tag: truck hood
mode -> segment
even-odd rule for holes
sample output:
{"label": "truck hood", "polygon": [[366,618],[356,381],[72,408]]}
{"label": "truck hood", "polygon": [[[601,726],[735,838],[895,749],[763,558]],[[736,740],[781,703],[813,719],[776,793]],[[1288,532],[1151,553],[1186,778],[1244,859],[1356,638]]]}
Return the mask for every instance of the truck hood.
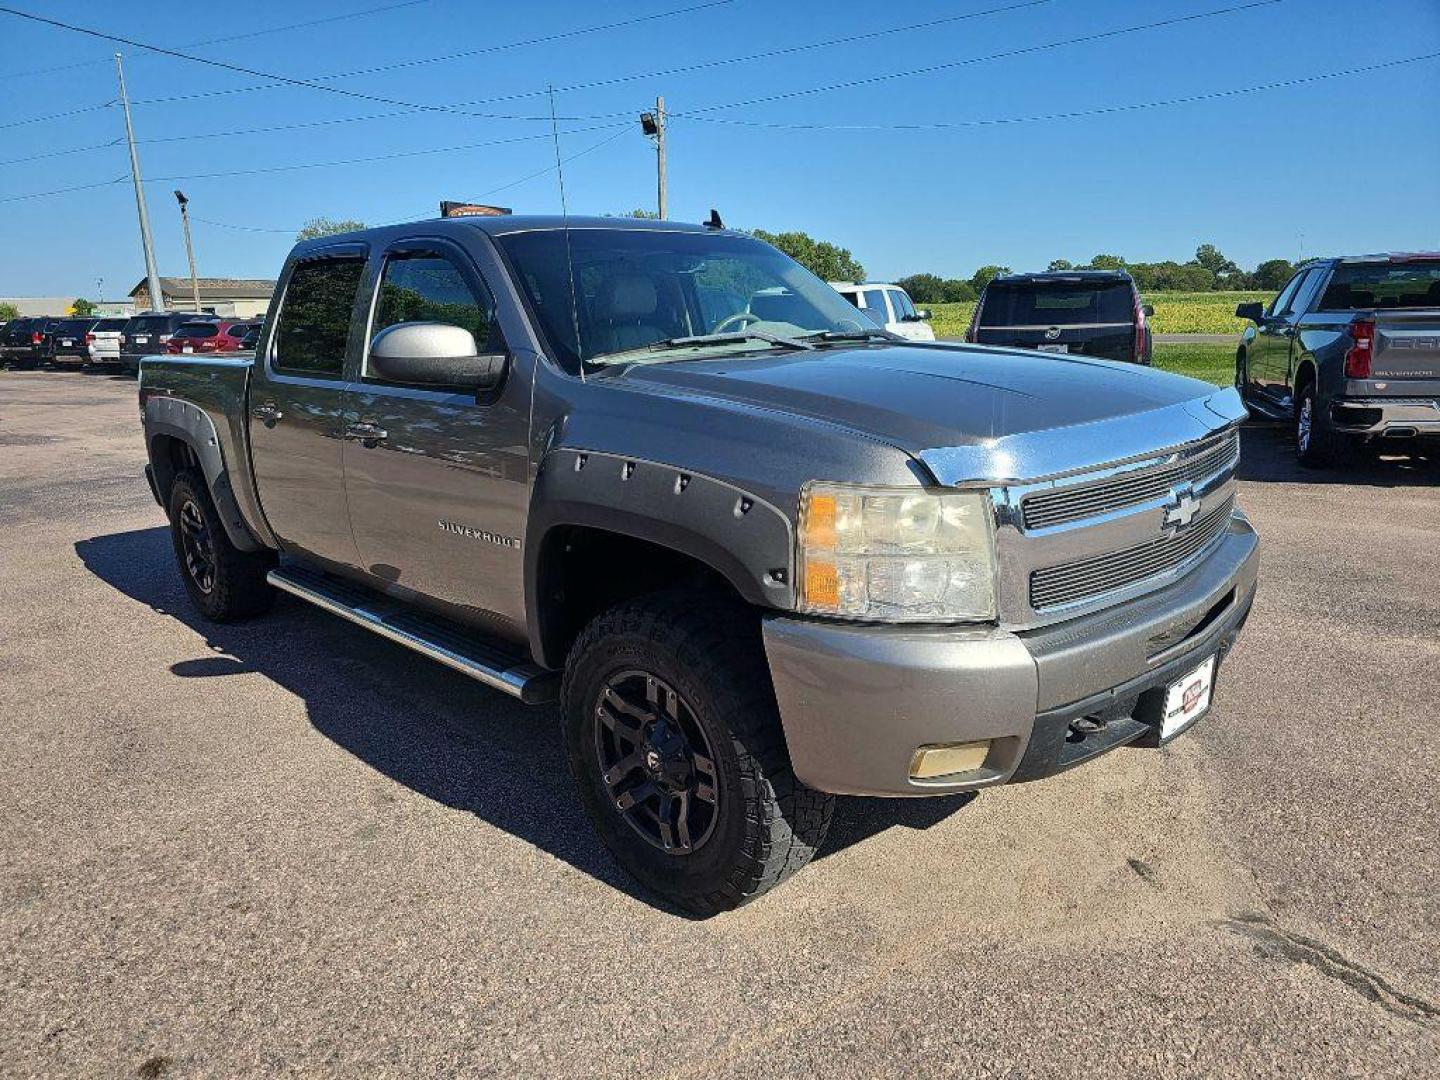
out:
{"label": "truck hood", "polygon": [[1076,356],[964,346],[870,346],[749,357],[732,357],[631,366],[617,378],[637,389],[705,398],[773,412],[783,412],[842,427],[898,447],[923,461],[941,483],[1039,478],[1089,468],[1189,442],[1242,419],[1245,414],[1235,391],[1135,365]]}

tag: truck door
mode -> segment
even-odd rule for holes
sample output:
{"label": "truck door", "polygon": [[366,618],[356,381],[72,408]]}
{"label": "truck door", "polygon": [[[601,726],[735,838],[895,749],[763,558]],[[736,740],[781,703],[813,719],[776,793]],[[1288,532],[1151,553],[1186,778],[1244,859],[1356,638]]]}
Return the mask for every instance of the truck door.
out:
{"label": "truck door", "polygon": [[1252,388],[1271,400],[1273,406],[1287,405],[1290,399],[1289,378],[1290,352],[1295,335],[1295,301],[1313,270],[1303,270],[1294,275],[1274,300],[1257,326],[1256,333],[1247,352],[1248,375]]}
{"label": "truck door", "polygon": [[369,372],[369,342],[383,329],[401,322],[443,322],[467,329],[482,353],[507,353],[492,293],[471,256],[452,243],[437,238],[401,241],[377,256],[379,270],[357,381],[351,385],[343,454],[351,525],[364,569],[381,580],[460,610],[447,613],[503,631],[524,632],[522,545],[528,501],[529,382],[513,369],[499,389],[479,396],[472,390],[397,385]]}
{"label": "truck door", "polygon": [[279,310],[268,348],[257,355],[251,381],[249,431],[253,467],[259,499],[268,523],[285,548],[348,567],[358,566],[359,559],[350,530],[342,465],[342,412],[345,402],[345,367],[353,315],[366,264],[364,247],[349,245],[295,263],[278,296]]}

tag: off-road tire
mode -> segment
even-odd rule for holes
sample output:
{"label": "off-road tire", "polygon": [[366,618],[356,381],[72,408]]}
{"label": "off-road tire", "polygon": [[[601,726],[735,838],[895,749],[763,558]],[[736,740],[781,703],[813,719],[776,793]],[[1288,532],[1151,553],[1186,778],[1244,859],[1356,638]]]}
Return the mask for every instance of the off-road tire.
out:
{"label": "off-road tire", "polygon": [[[599,836],[623,867],[645,886],[685,911],[704,917],[737,907],[774,888],[809,862],[823,842],[833,811],[835,797],[810,789],[795,777],[785,745],[756,616],[735,601],[667,592],[616,605],[593,620],[571,648],[562,683],[561,707],[567,756],[585,808]],[[625,819],[604,779],[595,739],[601,695],[611,679],[626,671],[641,671],[675,688],[709,743],[720,782],[713,829],[707,840],[685,855],[663,851],[637,833]]]}
{"label": "off-road tire", "polygon": [[1316,469],[1326,468],[1339,464],[1348,448],[1346,436],[1334,430],[1328,411],[1318,397],[1316,382],[1312,378],[1302,386],[1295,399],[1295,428],[1297,461],[1302,467]]}
{"label": "off-road tire", "polygon": [[[194,469],[184,469],[177,474],[171,486],[168,503],[172,540],[181,577],[191,602],[207,620],[223,623],[256,616],[268,610],[275,600],[275,590],[266,580],[266,573],[276,565],[275,553],[269,551],[246,552],[234,547],[226,533],[202,475]],[[193,506],[203,523],[212,556],[213,582],[208,590],[203,588],[188,565],[181,518]]]}

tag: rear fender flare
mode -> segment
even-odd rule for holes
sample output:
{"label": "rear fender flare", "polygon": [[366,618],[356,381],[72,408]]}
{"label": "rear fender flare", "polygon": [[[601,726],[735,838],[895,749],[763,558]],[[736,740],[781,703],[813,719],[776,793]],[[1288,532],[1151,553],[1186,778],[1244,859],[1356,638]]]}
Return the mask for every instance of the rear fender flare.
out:
{"label": "rear fender flare", "polygon": [[236,501],[214,424],[206,412],[193,403],[169,396],[155,396],[146,400],[144,422],[148,453],[153,471],[156,492],[168,492],[175,470],[168,456],[156,452],[156,440],[162,436],[176,439],[188,447],[199,463],[208,488],[228,537],[233,545],[241,551],[254,552],[268,547],[253,535]]}

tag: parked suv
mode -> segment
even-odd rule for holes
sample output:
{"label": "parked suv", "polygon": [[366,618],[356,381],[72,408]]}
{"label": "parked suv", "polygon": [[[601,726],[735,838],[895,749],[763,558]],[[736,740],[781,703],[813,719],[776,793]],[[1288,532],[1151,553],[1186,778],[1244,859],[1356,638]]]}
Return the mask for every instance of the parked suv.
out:
{"label": "parked suv", "polygon": [[115,365],[119,363],[121,340],[125,329],[129,321],[128,317],[108,317],[99,320],[87,335],[87,350],[89,363],[93,365]]}
{"label": "parked suv", "polygon": [[1319,259],[1304,264],[1268,306],[1249,302],[1237,306],[1236,315],[1254,323],[1245,330],[1236,358],[1236,384],[1249,408],[1262,415],[1295,425],[1298,461],[1307,467],[1334,464],[1359,443],[1393,440],[1401,446],[1422,439],[1434,446],[1440,438],[1440,252],[1391,254]]}
{"label": "parked suv", "polygon": [[932,313],[925,309],[918,309],[904,289],[897,285],[885,283],[872,283],[830,282],[831,286],[853,305],[862,311],[877,325],[907,340],[930,342],[935,340],[935,333],[928,323]]}
{"label": "parked suv", "polygon": [[50,332],[47,344],[47,360],[56,365],[68,363],[83,366],[88,360],[87,335],[99,321],[95,316],[67,318],[57,321]]}
{"label": "parked suv", "polygon": [[133,317],[128,321],[121,340],[120,363],[122,370],[127,373],[138,372],[140,361],[144,356],[164,353],[174,332],[185,323],[201,321],[214,321],[216,317],[192,313],[168,312],[148,312]]}
{"label": "parked suv", "polygon": [[37,369],[45,358],[47,342],[47,328],[58,320],[48,317],[27,317],[14,320],[7,324],[3,339],[0,339],[0,355],[15,368]]}
{"label": "parked suv", "polygon": [[247,320],[219,319],[187,322],[176,328],[168,343],[166,351],[171,354],[198,354],[235,352],[241,349],[244,336],[253,324]]}
{"label": "parked suv", "polygon": [[965,340],[975,343],[1035,349],[1048,352],[1079,354],[1150,365],[1152,355],[1152,338],[1147,320],[1154,310],[1143,302],[1131,276],[1123,271],[1068,271],[999,276],[988,283],[977,303]]}

